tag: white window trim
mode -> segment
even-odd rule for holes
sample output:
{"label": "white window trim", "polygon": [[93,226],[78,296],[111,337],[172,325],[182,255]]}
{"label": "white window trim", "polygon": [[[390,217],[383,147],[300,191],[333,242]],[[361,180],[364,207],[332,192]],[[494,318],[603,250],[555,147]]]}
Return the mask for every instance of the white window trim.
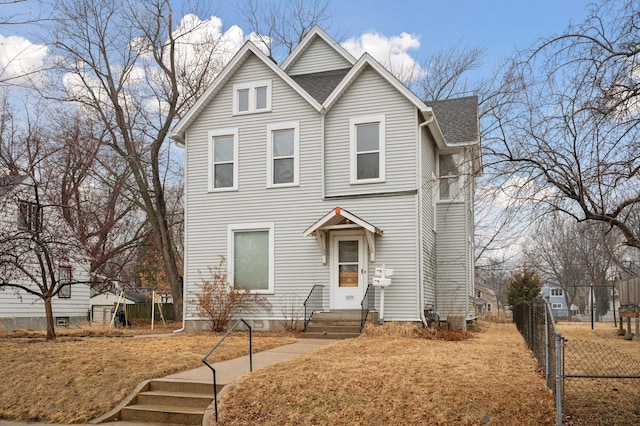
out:
{"label": "white window trim", "polygon": [[[465,183],[463,179],[464,174],[462,169],[464,161],[464,152],[455,150],[457,151],[438,151],[436,157],[437,179],[436,192],[437,202],[441,202],[446,203],[463,201],[463,196],[464,190],[463,190]],[[448,154],[457,154],[459,159],[458,166],[458,189],[457,193],[454,197],[446,199],[442,199],[440,196],[440,185],[442,177],[440,173],[440,156]]]}
{"label": "white window trim", "polygon": [[[287,122],[271,124],[267,126],[267,182],[266,187],[271,188],[286,187],[299,186],[299,121],[294,121],[292,122]],[[287,183],[281,183],[277,184],[273,182],[273,132],[283,130],[289,130],[294,129],[294,177],[293,182]]]}
{"label": "white window trim", "polygon": [[274,256],[275,239],[274,234],[275,226],[273,222],[266,222],[262,223],[230,224],[228,226],[227,241],[227,272],[229,278],[228,281],[233,289],[234,277],[234,233],[238,231],[268,231],[269,235],[269,257],[268,290],[250,290],[251,293],[262,294],[274,294],[274,279],[275,275],[274,270],[275,265]]}
{"label": "white window trim", "polygon": [[[233,84],[233,115],[241,115],[268,112],[272,110],[272,80],[261,80],[247,83]],[[266,100],[266,107],[261,109],[256,109],[256,87],[267,87]],[[238,91],[248,89],[249,93],[248,105],[249,109],[246,111],[239,111],[238,98]]]}
{"label": "white window trim", "polygon": [[[553,297],[563,297],[564,295],[563,289],[561,288],[552,288],[550,291],[550,295]],[[555,293],[557,294],[554,294]]]}
{"label": "white window trim", "polygon": [[[350,184],[361,184],[385,182],[386,177],[385,170],[386,160],[385,139],[386,131],[385,114],[377,114],[371,115],[354,117],[350,119],[350,126],[349,130],[350,142]],[[357,139],[356,126],[362,124],[367,124],[370,123],[379,123],[379,177],[372,179],[357,179]]]}
{"label": "white window trim", "polygon": [[[225,129],[216,129],[208,132],[208,192],[215,192],[234,191],[238,190],[238,128],[227,128]],[[215,185],[214,160],[214,137],[220,137],[222,136],[233,136],[233,186],[229,187],[216,188]]]}
{"label": "white window trim", "polygon": [[562,303],[552,303],[552,309],[558,310],[563,309],[563,307]]}

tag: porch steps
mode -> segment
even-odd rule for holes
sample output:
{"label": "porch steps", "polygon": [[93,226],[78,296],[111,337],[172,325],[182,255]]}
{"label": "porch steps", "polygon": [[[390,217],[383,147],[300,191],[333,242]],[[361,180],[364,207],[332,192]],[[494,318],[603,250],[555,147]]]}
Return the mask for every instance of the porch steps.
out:
{"label": "porch steps", "polygon": [[[319,312],[315,312],[307,326],[307,330],[302,334],[301,338],[307,338],[344,339],[356,337],[360,335],[361,319],[361,314],[360,310],[354,311],[344,311]],[[377,313],[371,311],[366,321],[375,321],[377,318]]]}
{"label": "porch steps", "polygon": [[[143,387],[137,393],[126,406],[122,407],[116,419],[120,421],[127,422],[176,424],[183,425],[201,425],[206,411],[213,400],[213,387],[211,383],[186,381],[184,380],[163,378],[151,380]],[[218,385],[219,392],[224,385]]]}

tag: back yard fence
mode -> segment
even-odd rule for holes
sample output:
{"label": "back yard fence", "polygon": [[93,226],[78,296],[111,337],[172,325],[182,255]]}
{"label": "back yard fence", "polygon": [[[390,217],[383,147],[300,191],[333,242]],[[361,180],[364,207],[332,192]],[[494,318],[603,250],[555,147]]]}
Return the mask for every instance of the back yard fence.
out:
{"label": "back yard fence", "polygon": [[594,342],[563,338],[556,328],[549,304],[544,298],[538,298],[531,301],[518,304],[513,307],[513,317],[518,329],[536,358],[541,369],[545,374],[547,385],[554,392],[558,425],[568,424],[573,425],[619,425],[640,424],[640,365],[628,355],[608,346]]}

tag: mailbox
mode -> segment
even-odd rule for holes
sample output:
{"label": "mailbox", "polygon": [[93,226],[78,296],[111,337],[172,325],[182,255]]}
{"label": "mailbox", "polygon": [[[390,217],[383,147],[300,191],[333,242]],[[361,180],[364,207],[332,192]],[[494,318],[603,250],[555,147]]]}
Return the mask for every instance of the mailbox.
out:
{"label": "mailbox", "polygon": [[393,269],[387,268],[383,265],[384,266],[375,268],[375,275],[381,277],[385,278],[386,277],[392,277],[394,272]]}
{"label": "mailbox", "polygon": [[373,286],[380,287],[387,287],[391,284],[391,280],[390,278],[386,278],[374,277],[372,280],[372,281]]}

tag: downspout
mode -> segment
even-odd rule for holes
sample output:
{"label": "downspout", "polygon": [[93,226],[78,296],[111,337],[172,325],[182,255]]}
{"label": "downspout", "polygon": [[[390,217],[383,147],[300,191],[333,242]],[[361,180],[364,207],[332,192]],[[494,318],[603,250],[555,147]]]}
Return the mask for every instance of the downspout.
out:
{"label": "downspout", "polygon": [[428,324],[424,312],[424,294],[423,281],[424,277],[423,262],[423,258],[424,254],[422,246],[422,235],[424,231],[422,228],[422,199],[423,195],[422,180],[421,181],[422,173],[421,167],[422,163],[422,129],[430,124],[435,119],[432,112],[429,119],[418,125],[419,154],[418,167],[420,171],[419,176],[419,183],[418,187],[419,201],[418,216],[420,227],[420,239],[419,243],[420,261],[418,266],[419,270],[419,276],[420,280],[418,288],[419,292],[419,313],[422,324],[427,328]]}
{"label": "downspout", "polygon": [[[184,244],[183,275],[183,310],[182,327],[172,331],[175,333],[184,332],[186,323],[185,321],[186,313],[186,286],[184,280],[186,276],[187,254],[187,215],[186,206],[188,205],[187,200],[187,193],[185,189],[184,218],[184,224],[185,224],[183,232]],[[184,136],[175,134],[170,137],[174,140],[176,146],[184,149],[185,158],[185,162],[184,185],[187,186],[187,170],[186,147],[186,141]]]}
{"label": "downspout", "polygon": [[323,108],[321,116],[321,175],[321,183],[322,199],[324,200],[326,195],[325,176],[325,122],[326,112]]}

